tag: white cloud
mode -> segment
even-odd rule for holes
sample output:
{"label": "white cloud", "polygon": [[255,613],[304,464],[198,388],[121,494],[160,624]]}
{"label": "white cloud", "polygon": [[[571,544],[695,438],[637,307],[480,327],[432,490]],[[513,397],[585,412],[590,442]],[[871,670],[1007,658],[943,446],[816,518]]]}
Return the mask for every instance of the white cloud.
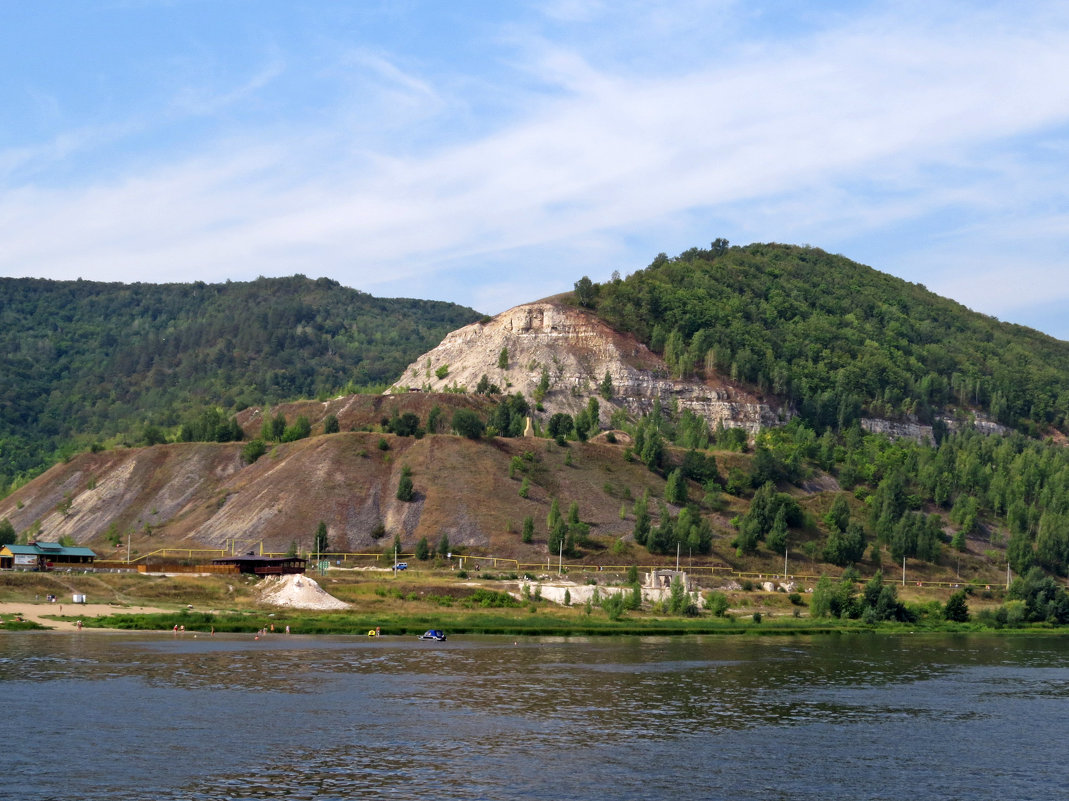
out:
{"label": "white cloud", "polygon": [[[459,145],[449,133],[435,146],[434,128],[470,111],[462,79],[419,74],[413,60],[364,49],[348,49],[334,71],[355,88],[332,118],[321,109],[313,128],[292,122],[219,140],[195,158],[169,161],[80,188],[13,186],[0,198],[0,273],[155,280],[206,279],[300,272],[331,275],[360,288],[433,285],[436,276],[464,265],[472,285],[466,301],[490,310],[570,287],[577,276],[616,261],[624,272],[654,254],[629,251],[623,239],[676,241],[706,220],[756,238],[834,246],[920,225],[909,246],[866,262],[902,274],[924,271],[930,288],[951,287],[953,296],[983,309],[1009,295],[1000,286],[1011,271],[1031,269],[1030,286],[1062,278],[1069,235],[1065,223],[1065,127],[1069,122],[1069,82],[1051,78],[1069,74],[1069,22],[1057,6],[996,6],[984,12],[947,14],[914,4],[906,12],[848,20],[814,34],[712,48],[704,61],[641,79],[582,49],[531,33],[521,51],[540,82],[536,90],[515,86],[509,109],[527,107],[523,117],[481,121],[477,135]],[[983,250],[991,221],[1018,213],[1030,207],[1004,234],[1042,240],[1052,264],[1007,266]],[[281,57],[233,90],[198,98],[190,108],[208,113],[268,89],[282,72]],[[614,12],[603,4],[560,2],[548,10],[554,19],[602,24]],[[0,153],[0,171],[48,159],[53,146]],[[983,280],[980,289],[953,278],[952,253]],[[1041,169],[1017,138],[1047,136]],[[383,112],[374,133],[348,123],[368,108]],[[677,32],[686,20],[664,6],[655,29]],[[1020,291],[1018,309],[1040,293]],[[1064,279],[1053,295],[1065,298]],[[653,35],[650,48],[667,44]]]}

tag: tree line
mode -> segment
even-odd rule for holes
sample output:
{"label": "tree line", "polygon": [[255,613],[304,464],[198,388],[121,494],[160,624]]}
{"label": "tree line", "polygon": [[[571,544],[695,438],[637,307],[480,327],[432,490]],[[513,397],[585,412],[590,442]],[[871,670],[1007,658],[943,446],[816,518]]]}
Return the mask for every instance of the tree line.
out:
{"label": "tree line", "polygon": [[229,415],[245,407],[382,386],[395,379],[418,354],[436,345],[447,332],[480,318],[473,310],[443,302],[376,298],[324,278],[314,280],[299,276],[240,282],[154,285],[0,278],[0,492],[40,471],[54,460],[97,441],[124,435],[131,445],[146,427],[171,430],[207,406],[218,406]]}

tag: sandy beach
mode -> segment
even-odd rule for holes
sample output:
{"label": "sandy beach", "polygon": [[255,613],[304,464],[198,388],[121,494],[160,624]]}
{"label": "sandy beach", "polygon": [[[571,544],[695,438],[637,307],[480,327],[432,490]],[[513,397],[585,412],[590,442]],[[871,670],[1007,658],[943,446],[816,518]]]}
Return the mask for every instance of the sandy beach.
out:
{"label": "sandy beach", "polygon": [[[108,604],[98,604],[5,602],[0,604],[0,614],[10,615],[20,614],[25,618],[58,631],[76,631],[77,627],[75,621],[60,621],[47,618],[48,615],[76,615],[83,619],[121,613],[165,613],[173,610],[144,606],[127,606]],[[103,631],[107,629],[83,629],[83,631]]]}

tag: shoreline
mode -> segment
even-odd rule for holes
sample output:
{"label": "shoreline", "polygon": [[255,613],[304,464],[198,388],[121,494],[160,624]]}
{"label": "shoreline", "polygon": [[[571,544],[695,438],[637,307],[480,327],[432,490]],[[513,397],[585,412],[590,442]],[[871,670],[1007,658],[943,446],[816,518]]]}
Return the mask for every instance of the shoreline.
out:
{"label": "shoreline", "polygon": [[[116,604],[98,604],[31,602],[0,602],[0,615],[22,615],[24,619],[49,628],[54,631],[78,632],[77,621],[52,619],[52,616],[79,616],[86,620],[118,614],[170,614],[172,610],[140,605],[134,606],[124,606]],[[120,631],[120,629],[84,626],[80,631]]]}

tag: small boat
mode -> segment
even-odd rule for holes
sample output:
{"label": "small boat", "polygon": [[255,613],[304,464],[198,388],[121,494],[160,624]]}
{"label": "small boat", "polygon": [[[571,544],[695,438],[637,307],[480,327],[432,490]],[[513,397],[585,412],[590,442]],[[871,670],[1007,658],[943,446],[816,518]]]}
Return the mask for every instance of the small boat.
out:
{"label": "small boat", "polygon": [[442,630],[432,629],[427,631],[423,634],[418,636],[418,639],[423,640],[445,641],[447,639],[446,635]]}

